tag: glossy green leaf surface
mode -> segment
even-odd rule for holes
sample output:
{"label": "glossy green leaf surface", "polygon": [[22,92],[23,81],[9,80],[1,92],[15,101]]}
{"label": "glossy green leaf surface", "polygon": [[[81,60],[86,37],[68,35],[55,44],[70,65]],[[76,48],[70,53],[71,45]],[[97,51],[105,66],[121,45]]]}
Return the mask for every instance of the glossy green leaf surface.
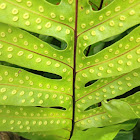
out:
{"label": "glossy green leaf surface", "polygon": [[133,140],[133,134],[130,130],[130,133],[129,131],[127,132],[121,132],[116,136],[114,140]]}
{"label": "glossy green leaf surface", "polygon": [[[32,140],[55,140],[74,139],[77,135],[84,134],[83,139],[92,133],[91,139],[95,135],[95,140],[105,140],[109,137],[112,140],[123,127],[123,122],[140,118],[140,92],[131,92],[140,85],[140,1],[138,0],[85,0],[29,0],[0,0],[0,131],[5,131],[18,132],[18,134]],[[115,127],[117,131],[110,131]],[[100,135],[102,132],[107,134]],[[102,126],[103,129],[97,128]],[[85,129],[89,129],[84,133]],[[122,122],[122,125],[117,124]]]}
{"label": "glossy green leaf surface", "polygon": [[123,122],[128,120],[131,119],[139,118],[139,104],[140,92],[138,92],[126,98],[121,100],[112,100],[108,102],[107,101],[103,101],[101,107],[97,107],[97,108],[82,112],[77,113],[76,124],[76,126],[80,129],[95,127],[99,127],[106,126]]}
{"label": "glossy green leaf surface", "polygon": [[120,130],[130,130],[135,126],[136,122],[137,121],[129,121],[131,122],[126,122],[121,124],[115,125],[110,126],[101,128],[91,128],[85,131],[80,131],[80,130],[75,131],[75,135],[72,138],[72,140],[78,140],[76,139],[86,140],[88,136],[88,139],[90,140],[94,140],[92,139],[101,140],[112,140],[116,135],[119,131]]}

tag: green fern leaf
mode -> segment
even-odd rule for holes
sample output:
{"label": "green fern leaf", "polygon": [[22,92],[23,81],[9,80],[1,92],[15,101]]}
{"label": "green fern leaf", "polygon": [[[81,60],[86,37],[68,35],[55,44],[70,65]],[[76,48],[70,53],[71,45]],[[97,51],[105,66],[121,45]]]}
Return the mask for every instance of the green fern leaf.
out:
{"label": "green fern leaf", "polygon": [[[136,123],[136,119],[140,118],[140,92],[136,91],[132,93],[133,88],[140,86],[140,19],[140,4],[139,0],[102,0],[98,1],[88,0],[42,0],[38,1],[32,0],[0,0],[0,131],[8,131],[15,132],[22,136],[32,140],[49,140],[80,139],[85,140],[89,135],[89,139],[104,140],[108,138],[113,139],[121,129],[128,130],[132,129]],[[99,134],[103,132],[104,136]],[[130,94],[126,95],[127,91]]]}

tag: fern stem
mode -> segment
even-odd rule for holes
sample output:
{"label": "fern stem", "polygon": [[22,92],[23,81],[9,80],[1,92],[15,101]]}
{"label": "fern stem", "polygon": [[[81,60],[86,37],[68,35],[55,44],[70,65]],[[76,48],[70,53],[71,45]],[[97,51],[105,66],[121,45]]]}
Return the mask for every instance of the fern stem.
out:
{"label": "fern stem", "polygon": [[71,138],[73,134],[75,121],[75,87],[76,73],[76,54],[77,40],[77,36],[78,38],[77,34],[77,30],[78,16],[78,0],[76,0],[76,4],[75,9],[76,13],[75,11],[75,23],[74,38],[74,55],[73,70],[73,107],[72,122],[72,128],[71,132],[70,137]]}
{"label": "fern stem", "polygon": [[98,10],[101,10],[103,5],[104,0],[101,0],[100,6],[99,6]]}

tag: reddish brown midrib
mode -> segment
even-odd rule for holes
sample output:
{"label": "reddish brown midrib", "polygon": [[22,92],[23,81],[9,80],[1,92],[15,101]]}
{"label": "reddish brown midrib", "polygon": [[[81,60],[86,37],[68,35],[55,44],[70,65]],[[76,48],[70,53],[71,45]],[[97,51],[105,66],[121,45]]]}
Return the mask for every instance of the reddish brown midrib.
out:
{"label": "reddish brown midrib", "polygon": [[70,137],[69,139],[71,139],[71,138],[73,134],[75,121],[75,87],[76,73],[76,54],[77,40],[78,36],[77,35],[77,30],[78,16],[78,0],[76,0],[76,1],[75,5],[76,3],[75,8],[75,23],[74,38],[74,57],[73,61],[74,59],[73,64],[73,105],[72,120],[72,127]]}

